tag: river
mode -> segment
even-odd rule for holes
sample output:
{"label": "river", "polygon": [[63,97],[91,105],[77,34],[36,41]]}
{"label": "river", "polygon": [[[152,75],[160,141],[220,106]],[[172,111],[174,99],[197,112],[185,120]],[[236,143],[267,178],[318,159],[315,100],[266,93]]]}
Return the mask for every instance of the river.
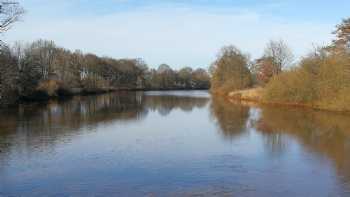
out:
{"label": "river", "polygon": [[268,197],[272,196],[297,197],[350,196],[350,116],[333,113],[283,107],[262,107],[244,103],[229,102],[218,98],[213,98],[205,91],[165,91],[163,92],[121,92],[95,96],[77,97],[64,101],[53,101],[43,104],[24,104],[14,108],[0,110],[0,196],[248,196]]}

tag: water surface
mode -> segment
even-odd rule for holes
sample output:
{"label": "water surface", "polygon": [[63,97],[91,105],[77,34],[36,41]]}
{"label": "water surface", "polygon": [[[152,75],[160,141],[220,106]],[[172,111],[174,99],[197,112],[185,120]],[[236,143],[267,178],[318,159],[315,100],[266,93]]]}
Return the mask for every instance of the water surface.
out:
{"label": "water surface", "polygon": [[288,108],[256,107],[242,103],[232,103],[217,98],[213,99],[204,91],[170,91],[168,92],[128,92],[85,97],[77,97],[67,101],[25,105],[12,109],[0,110],[0,196],[261,196],[306,196],[350,196],[350,117],[338,114]]}

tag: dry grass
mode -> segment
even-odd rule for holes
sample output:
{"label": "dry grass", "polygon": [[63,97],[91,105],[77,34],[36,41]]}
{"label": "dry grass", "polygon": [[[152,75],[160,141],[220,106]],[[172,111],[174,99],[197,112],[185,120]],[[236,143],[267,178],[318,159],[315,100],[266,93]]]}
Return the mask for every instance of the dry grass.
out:
{"label": "dry grass", "polygon": [[339,112],[344,112],[346,113],[350,111],[348,106],[348,102],[350,98],[339,95],[343,99],[337,98],[332,99],[327,102],[323,101],[324,102],[318,101],[320,102],[310,103],[295,102],[285,101],[267,100],[264,96],[267,90],[263,88],[259,87],[255,88],[231,92],[227,95],[229,100],[232,102],[239,102],[246,105],[250,106],[265,105],[284,106],[288,106],[304,108],[311,108],[321,110]]}
{"label": "dry grass", "polygon": [[243,90],[230,92],[228,95],[229,98],[242,100],[251,101],[261,101],[262,99],[263,88],[259,87],[257,88],[255,88]]}

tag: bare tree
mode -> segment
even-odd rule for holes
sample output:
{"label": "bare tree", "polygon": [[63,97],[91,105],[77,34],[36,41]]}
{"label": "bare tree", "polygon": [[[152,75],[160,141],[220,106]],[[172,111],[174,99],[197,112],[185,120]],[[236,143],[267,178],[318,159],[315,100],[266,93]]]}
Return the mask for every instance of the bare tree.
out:
{"label": "bare tree", "polygon": [[21,15],[24,13],[24,9],[21,7],[19,3],[15,1],[1,0],[0,1],[0,33],[2,33],[8,30],[11,26],[11,25],[19,20]]}
{"label": "bare tree", "polygon": [[[0,40],[0,104],[9,103],[15,101],[17,98],[17,87],[18,69],[18,60],[11,54],[11,50]],[[0,0],[0,34],[8,30],[14,22],[18,21],[20,16],[24,13],[23,8],[17,2],[4,0]]]}
{"label": "bare tree", "polygon": [[265,49],[264,56],[265,59],[270,59],[271,57],[273,64],[273,74],[279,74],[282,70],[282,69],[290,64],[293,60],[293,55],[291,51],[287,45],[283,40],[276,41],[272,41],[272,39],[267,45]]}

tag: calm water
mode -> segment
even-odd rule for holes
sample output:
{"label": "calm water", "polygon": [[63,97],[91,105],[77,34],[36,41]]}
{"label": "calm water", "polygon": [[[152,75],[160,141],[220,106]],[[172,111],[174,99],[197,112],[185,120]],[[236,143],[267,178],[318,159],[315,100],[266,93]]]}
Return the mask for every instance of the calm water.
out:
{"label": "calm water", "polygon": [[213,99],[205,92],[200,91],[180,92],[171,92],[123,93],[86,97],[77,97],[68,101],[43,104],[21,106],[15,109],[0,111],[0,196],[196,196],[294,196],[302,197],[343,196],[350,196],[350,116],[307,110],[280,108],[261,108]]}

